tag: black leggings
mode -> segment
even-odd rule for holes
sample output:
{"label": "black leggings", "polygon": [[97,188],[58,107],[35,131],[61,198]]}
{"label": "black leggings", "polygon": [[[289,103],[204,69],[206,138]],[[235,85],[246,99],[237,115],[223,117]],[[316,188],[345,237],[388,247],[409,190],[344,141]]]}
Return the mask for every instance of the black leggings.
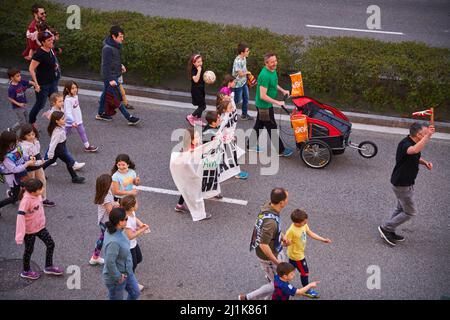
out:
{"label": "black leggings", "polygon": [[0,208],[5,206],[9,204],[13,204],[18,201],[20,190],[20,186],[14,183],[14,185],[10,190],[10,197],[7,198],[1,201],[0,202]]}
{"label": "black leggings", "polygon": [[198,118],[201,118],[203,112],[206,108],[206,104],[202,104],[204,103],[198,105],[196,110],[192,113],[192,115]]}
{"label": "black leggings", "polygon": [[184,200],[183,196],[180,196],[178,203],[178,205],[183,205],[184,204]]}
{"label": "black leggings", "polygon": [[23,271],[30,271],[30,266],[31,256],[34,250],[34,246],[36,237],[43,241],[46,247],[46,256],[45,267],[53,267],[53,255],[55,244],[53,240],[46,228],[45,228],[34,234],[26,234],[24,238],[25,249],[23,257]]}
{"label": "black leggings", "polygon": [[134,273],[137,266],[143,259],[141,251],[139,245],[137,244],[135,248],[130,249],[132,257],[133,265],[133,271]]}
{"label": "black leggings", "polygon": [[73,168],[74,163],[73,161],[68,154],[68,151],[66,145],[66,141],[63,142],[58,144],[55,149],[53,159],[49,159],[43,166],[44,171],[48,166],[49,166],[54,163],[55,163],[58,158],[62,160],[66,165],[68,171],[72,178],[78,177]]}

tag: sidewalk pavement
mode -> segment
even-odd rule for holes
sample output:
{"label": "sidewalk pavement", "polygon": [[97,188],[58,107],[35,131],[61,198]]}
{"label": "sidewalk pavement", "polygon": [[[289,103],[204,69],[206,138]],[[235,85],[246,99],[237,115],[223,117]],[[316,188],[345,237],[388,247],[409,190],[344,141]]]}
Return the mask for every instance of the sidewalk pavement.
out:
{"label": "sidewalk pavement", "polygon": [[[191,96],[189,92],[176,91],[160,89],[124,84],[128,100],[132,102],[139,102],[160,105],[164,105],[181,108],[192,109],[191,100]],[[417,120],[410,118],[403,118],[388,116],[349,112],[343,111],[352,123],[352,128],[356,129],[381,132],[387,132],[397,134],[407,134],[407,128],[409,128],[410,124]],[[60,83],[71,80],[77,81],[81,88],[79,93],[94,96],[99,95],[103,88],[103,83],[100,81],[62,76]],[[440,122],[435,122],[436,130],[435,138],[450,140],[450,123]],[[250,110],[256,110],[254,100],[249,100],[249,114],[256,117],[256,112]],[[206,101],[208,105],[214,106],[216,97],[213,95],[206,95]],[[289,119],[279,107],[276,107],[276,113],[280,113],[280,119],[288,121]],[[8,79],[4,78],[0,78],[0,83],[7,83]],[[6,68],[0,68],[0,72],[6,73]],[[28,72],[22,70],[22,74],[29,76]],[[288,109],[294,106],[287,104]],[[215,109],[211,107],[208,109]]]}

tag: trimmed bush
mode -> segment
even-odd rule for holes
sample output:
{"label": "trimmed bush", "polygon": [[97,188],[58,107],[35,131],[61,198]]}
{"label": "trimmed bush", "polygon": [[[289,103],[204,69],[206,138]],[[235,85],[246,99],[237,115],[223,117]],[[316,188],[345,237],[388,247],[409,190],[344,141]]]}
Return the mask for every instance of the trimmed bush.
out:
{"label": "trimmed bush", "polygon": [[[193,52],[200,52],[204,57],[206,69],[213,70],[220,80],[223,74],[230,72],[235,55],[236,44],[242,41],[248,43],[252,51],[248,61],[248,67],[254,74],[258,73],[263,65],[262,56],[269,51],[277,52],[280,78],[287,83],[289,73],[301,70],[307,94],[325,98],[331,102],[342,103],[343,108],[353,110],[386,112],[407,115],[411,112],[432,106],[438,106],[438,119],[448,117],[450,106],[450,50],[443,48],[433,48],[426,45],[412,42],[390,43],[369,39],[342,37],[325,38],[312,36],[306,43],[303,37],[280,35],[258,28],[247,28],[231,25],[214,24],[183,19],[171,19],[145,16],[139,13],[123,11],[105,12],[84,8],[81,12],[81,30],[68,30],[65,25],[67,17],[66,8],[59,4],[41,1],[48,14],[48,23],[58,29],[61,35],[61,45],[64,50],[60,58],[63,69],[67,67],[84,69],[99,72],[102,43],[112,24],[120,24],[125,30],[125,42],[122,54],[123,62],[145,85],[158,85],[184,72],[188,58]],[[0,31],[0,50],[3,57],[17,56],[17,61],[21,60],[21,53],[25,47],[25,31],[32,18],[30,9],[35,0],[5,1],[0,8],[2,27]]]}
{"label": "trimmed bush", "polygon": [[345,38],[315,38],[307,51],[295,62],[304,74],[304,81],[309,90],[316,93],[326,94],[344,101],[348,104],[357,104],[366,103],[372,105],[377,111],[384,111],[393,108],[398,112],[408,112],[432,106],[449,107],[450,89],[450,53],[449,49],[432,48],[422,44],[411,42],[389,43],[368,39]]}

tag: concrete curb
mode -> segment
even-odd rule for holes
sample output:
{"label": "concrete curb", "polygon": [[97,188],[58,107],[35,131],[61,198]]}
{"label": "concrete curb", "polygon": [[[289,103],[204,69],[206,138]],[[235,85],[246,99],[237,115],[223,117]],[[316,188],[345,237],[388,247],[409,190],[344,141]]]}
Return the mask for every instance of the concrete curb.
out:
{"label": "concrete curb", "polygon": [[[409,118],[403,118],[388,116],[367,114],[343,111],[352,123],[374,126],[378,126],[398,128],[408,128],[411,124],[417,120]],[[191,97],[189,92],[176,91],[152,88],[125,84],[124,87],[126,89],[127,95],[157,99],[189,103],[191,102]],[[72,80],[77,82],[83,90],[84,89],[98,91],[102,91],[103,87],[103,83],[100,81],[63,76],[61,79],[62,82]],[[450,133],[450,123],[440,122],[435,122],[436,130],[442,133]],[[211,95],[206,95],[206,104],[215,105],[216,96]],[[254,100],[249,100],[249,110],[256,110]],[[284,113],[280,108],[276,108],[276,113]],[[0,68],[0,72],[6,72],[6,68]],[[29,77],[29,72],[25,71],[21,72]],[[0,78],[4,81],[6,78]]]}
{"label": "concrete curb", "polygon": [[[194,108],[189,99],[189,102],[185,102],[172,100],[168,100],[163,98],[155,98],[133,95],[129,91],[127,94],[127,98],[134,106],[153,107],[157,108],[161,106],[171,108],[186,109],[186,114],[190,113]],[[359,123],[352,122],[352,129],[366,131],[401,135],[406,136],[408,133],[408,129],[404,128],[383,126]],[[102,92],[101,88],[96,87],[94,90],[88,89],[80,89],[79,94],[83,96],[87,96],[99,98]],[[290,122],[290,118],[278,107],[277,107],[276,121]],[[434,139],[446,140],[450,141],[450,134],[448,133],[437,132],[433,136]],[[207,110],[215,110],[215,103],[211,104],[207,104]],[[249,110],[248,114],[256,118],[257,112],[253,110]],[[8,80],[0,77],[0,84],[7,85]],[[59,90],[62,91],[63,87],[59,85]],[[87,87],[84,83],[82,87]]]}

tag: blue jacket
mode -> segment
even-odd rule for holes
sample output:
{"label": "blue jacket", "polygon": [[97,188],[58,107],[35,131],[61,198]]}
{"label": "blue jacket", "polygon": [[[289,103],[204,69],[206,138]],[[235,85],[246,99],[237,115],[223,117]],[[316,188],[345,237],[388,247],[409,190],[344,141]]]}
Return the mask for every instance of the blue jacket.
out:
{"label": "blue jacket", "polygon": [[130,249],[130,242],[125,233],[121,230],[117,230],[115,233],[111,234],[107,231],[105,231],[103,248],[104,252],[104,258],[105,262],[103,270],[103,278],[106,283],[111,283],[116,284],[121,278],[121,274],[129,275],[133,274],[133,264]]}
{"label": "blue jacket", "polygon": [[120,77],[122,73],[121,68],[121,51],[122,45],[113,40],[111,36],[109,36],[103,40],[103,46],[102,50],[101,71],[102,80],[107,81],[116,80]]}

